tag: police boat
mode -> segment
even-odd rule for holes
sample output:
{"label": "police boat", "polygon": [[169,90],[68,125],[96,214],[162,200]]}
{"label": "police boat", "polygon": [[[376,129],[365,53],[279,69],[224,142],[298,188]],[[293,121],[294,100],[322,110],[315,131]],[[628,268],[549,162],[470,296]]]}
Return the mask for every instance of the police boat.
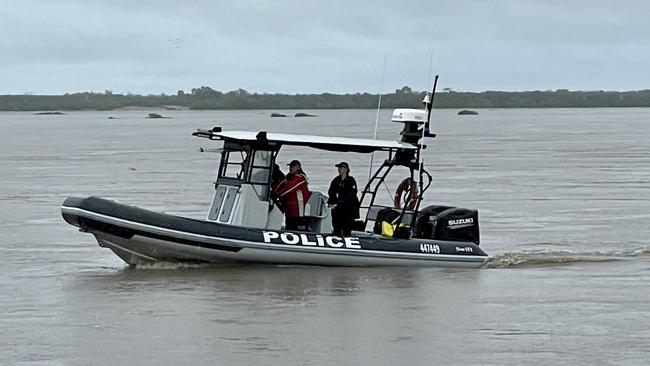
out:
{"label": "police boat", "polygon": [[[479,246],[479,227],[477,210],[439,205],[421,206],[424,194],[431,184],[431,177],[422,164],[420,154],[425,147],[420,140],[436,136],[428,131],[431,105],[426,96],[424,109],[395,109],[391,120],[403,124],[400,141],[315,136],[266,132],[225,131],[218,127],[197,130],[193,136],[223,142],[211,206],[204,221],[152,211],[93,196],[66,198],[61,209],[64,220],[95,236],[100,246],[108,248],[130,265],[149,264],[156,262],[197,262],[220,263],[240,262],[340,266],[434,266],[479,267],[489,258]],[[285,230],[283,224],[284,216],[272,193],[271,180],[276,157],[281,148],[290,145],[331,151],[365,153],[382,152],[388,156],[368,181],[361,193],[360,205],[362,216],[355,223],[351,237],[332,236],[332,218],[326,195],[313,190],[305,206],[306,231]],[[377,191],[394,167],[406,167],[411,175],[403,181],[392,205],[381,205],[376,202]]]}

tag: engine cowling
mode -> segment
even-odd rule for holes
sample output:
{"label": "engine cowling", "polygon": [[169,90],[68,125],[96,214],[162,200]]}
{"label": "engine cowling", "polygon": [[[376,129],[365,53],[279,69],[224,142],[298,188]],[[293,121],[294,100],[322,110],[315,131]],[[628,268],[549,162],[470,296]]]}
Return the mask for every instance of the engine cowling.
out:
{"label": "engine cowling", "polygon": [[429,206],[419,211],[415,226],[414,237],[429,239],[456,241],[473,242],[478,245],[480,242],[480,238],[478,216],[478,211],[474,209],[470,209],[447,206],[441,206],[436,205]]}

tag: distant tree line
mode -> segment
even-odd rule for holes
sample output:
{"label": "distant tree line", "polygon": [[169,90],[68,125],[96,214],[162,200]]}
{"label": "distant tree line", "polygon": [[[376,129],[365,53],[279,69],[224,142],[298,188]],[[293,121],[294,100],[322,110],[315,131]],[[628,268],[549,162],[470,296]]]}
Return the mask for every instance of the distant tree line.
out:
{"label": "distant tree line", "polygon": [[[206,86],[193,89],[188,93],[180,89],[176,95],[151,95],[115,94],[108,90],[103,93],[87,92],[59,95],[0,95],[0,111],[90,110],[110,110],[128,107],[155,107],[176,106],[199,110],[218,109],[363,109],[376,108],[379,95],[367,93],[343,94],[270,94],[250,93],[243,89],[226,92],[218,91]],[[462,92],[445,89],[436,93],[434,104],[435,108],[538,108],[561,107],[650,107],[650,90],[630,91],[571,91],[564,89],[552,91],[533,91],[511,92],[500,91]],[[406,86],[391,93],[382,95],[382,108],[420,108],[425,92],[417,92]]]}

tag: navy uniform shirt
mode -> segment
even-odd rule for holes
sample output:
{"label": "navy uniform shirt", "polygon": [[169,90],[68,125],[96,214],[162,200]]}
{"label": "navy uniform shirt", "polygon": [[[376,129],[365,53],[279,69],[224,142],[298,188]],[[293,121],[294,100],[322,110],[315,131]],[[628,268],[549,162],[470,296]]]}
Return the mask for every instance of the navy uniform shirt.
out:
{"label": "navy uniform shirt", "polygon": [[357,195],[357,184],[354,178],[348,175],[345,179],[342,179],[340,175],[337,175],[332,181],[328,190],[328,204],[332,205],[336,204],[337,206],[336,210],[340,213],[345,212],[351,214],[357,219],[359,216],[359,201]]}

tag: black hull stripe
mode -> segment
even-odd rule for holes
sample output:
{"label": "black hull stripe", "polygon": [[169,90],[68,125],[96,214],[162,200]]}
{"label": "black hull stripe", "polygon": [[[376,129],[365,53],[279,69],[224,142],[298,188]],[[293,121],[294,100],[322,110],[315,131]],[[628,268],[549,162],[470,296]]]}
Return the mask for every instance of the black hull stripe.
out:
{"label": "black hull stripe", "polygon": [[197,247],[232,252],[238,252],[243,248],[237,247],[208,243],[153,233],[135,229],[130,229],[107,223],[87,218],[78,217],[79,223],[85,227],[103,232],[127,239],[131,239],[135,235],[161,240]]}

